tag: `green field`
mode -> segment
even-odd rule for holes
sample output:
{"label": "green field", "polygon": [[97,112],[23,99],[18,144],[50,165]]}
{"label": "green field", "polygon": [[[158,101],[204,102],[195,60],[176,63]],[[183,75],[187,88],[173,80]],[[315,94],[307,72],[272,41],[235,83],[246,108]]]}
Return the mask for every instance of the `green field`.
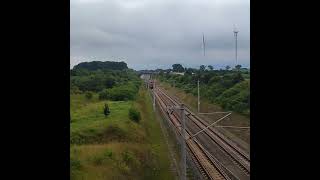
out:
{"label": "green field", "polygon": [[[71,94],[71,102],[70,106],[71,112],[71,122],[70,138],[71,146],[70,153],[71,161],[70,165],[71,171],[71,179],[160,179],[175,179],[170,170],[170,161],[168,157],[168,150],[158,122],[155,118],[152,108],[150,97],[145,89],[140,89],[136,100],[132,101],[111,101],[99,100],[96,93],[91,100],[87,99],[84,94]],[[141,120],[137,123],[129,119],[128,113],[131,106],[137,107],[141,114]],[[110,115],[106,117],[103,113],[103,106],[107,102],[111,111]]]}

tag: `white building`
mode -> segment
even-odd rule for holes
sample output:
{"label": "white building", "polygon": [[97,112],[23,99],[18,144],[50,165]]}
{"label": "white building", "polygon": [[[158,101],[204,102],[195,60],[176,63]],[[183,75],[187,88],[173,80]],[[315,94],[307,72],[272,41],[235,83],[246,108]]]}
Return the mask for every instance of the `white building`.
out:
{"label": "white building", "polygon": [[170,74],[183,75],[184,75],[184,72],[172,72],[171,70]]}

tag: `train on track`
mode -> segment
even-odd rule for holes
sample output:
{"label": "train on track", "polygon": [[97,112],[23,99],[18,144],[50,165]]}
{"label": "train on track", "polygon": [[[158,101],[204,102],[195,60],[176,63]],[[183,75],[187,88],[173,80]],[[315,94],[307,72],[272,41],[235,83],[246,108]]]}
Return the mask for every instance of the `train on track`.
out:
{"label": "train on track", "polygon": [[149,82],[149,88],[152,89],[154,88],[154,81],[153,80],[149,80],[148,84]]}

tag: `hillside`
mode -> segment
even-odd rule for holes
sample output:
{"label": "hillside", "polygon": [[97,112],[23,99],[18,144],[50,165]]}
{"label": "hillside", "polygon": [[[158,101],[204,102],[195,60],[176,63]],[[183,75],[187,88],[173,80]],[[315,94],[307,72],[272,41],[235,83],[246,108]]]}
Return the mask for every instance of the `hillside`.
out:
{"label": "hillside", "polygon": [[102,70],[106,69],[111,70],[121,70],[128,69],[127,64],[125,62],[121,62],[105,61],[104,62],[100,61],[93,61],[89,62],[84,62],[77,64],[79,65],[74,66],[73,70],[82,69],[91,70],[89,71],[94,71],[99,69]]}

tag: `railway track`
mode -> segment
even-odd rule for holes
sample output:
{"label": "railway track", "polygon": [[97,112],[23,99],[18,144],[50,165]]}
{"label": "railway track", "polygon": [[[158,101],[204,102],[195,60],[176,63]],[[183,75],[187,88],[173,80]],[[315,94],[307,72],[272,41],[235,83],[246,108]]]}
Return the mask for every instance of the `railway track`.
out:
{"label": "railway track", "polygon": [[[250,167],[250,158],[249,154],[244,151],[238,146],[233,142],[231,141],[214,128],[210,127],[209,130],[213,133],[220,139],[228,146],[235,151],[235,155],[236,154],[244,159],[243,161],[246,161],[243,163],[248,163]],[[185,105],[187,113],[187,115],[191,115],[192,120],[198,124],[199,124],[199,127],[203,128],[209,126],[210,124],[200,118],[193,113],[192,112],[189,107]],[[170,96],[163,92],[164,91],[160,88],[157,89],[162,93],[168,98],[176,105],[177,105],[181,104],[177,98],[173,97]],[[251,168],[247,167],[247,170],[250,171],[250,169]]]}
{"label": "railway track", "polygon": [[[198,135],[199,139],[195,137],[191,138],[195,130],[199,131],[200,130],[208,126],[209,124],[197,116],[188,108],[185,109],[186,117],[186,121],[192,122],[187,125],[186,129],[187,137],[187,145],[192,157],[199,168],[204,177],[208,179],[249,179],[250,175],[250,160],[249,155],[242,150],[234,143],[225,137],[220,133],[213,128],[209,128],[202,133]],[[176,106],[180,104],[176,98],[171,97],[164,92],[161,88],[158,87],[153,89],[155,93],[156,100],[162,112],[167,115],[179,134],[181,133],[181,129],[180,114],[174,111],[169,110],[168,107],[172,106]],[[223,164],[218,161],[211,153],[206,150],[208,148],[214,149],[215,153],[223,157],[228,160],[226,161],[229,167],[228,168]],[[228,161],[235,165],[243,172],[240,176],[235,175],[235,171],[230,171],[230,163]],[[211,141],[209,146],[207,141]],[[215,150],[219,148],[219,151]]]}
{"label": "railway track", "polygon": [[[188,147],[188,152],[190,152],[191,158],[195,163],[199,170],[203,176],[204,179],[221,180],[230,180],[230,179],[226,173],[221,169],[217,163],[217,162],[211,160],[211,159],[206,153],[204,149],[195,141],[186,141],[187,149]],[[167,108],[167,107],[168,102],[163,96],[156,93],[155,95],[157,99],[156,103],[157,102],[160,108],[160,111],[167,116],[170,122],[175,128],[176,132],[180,135],[182,130],[181,124],[176,114],[170,113],[168,113]],[[190,132],[186,130],[186,139],[190,137],[191,137]]]}

